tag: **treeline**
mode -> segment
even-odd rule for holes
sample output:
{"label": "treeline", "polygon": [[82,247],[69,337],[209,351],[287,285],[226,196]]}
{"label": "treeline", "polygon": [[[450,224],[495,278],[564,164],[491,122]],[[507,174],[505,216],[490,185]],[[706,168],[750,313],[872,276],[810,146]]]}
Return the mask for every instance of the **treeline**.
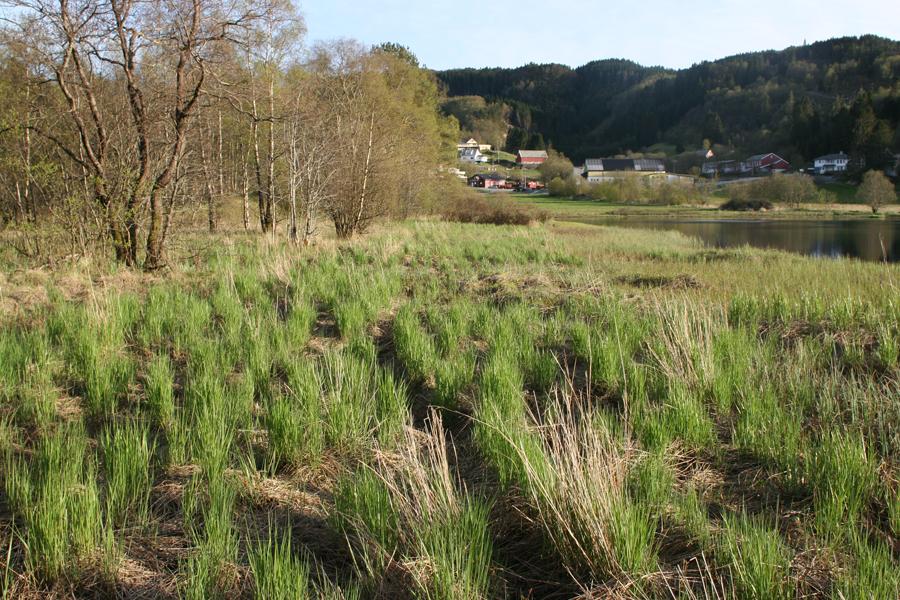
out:
{"label": "treeline", "polygon": [[886,149],[900,146],[900,43],[873,36],[836,39],[786,50],[752,53],[704,63],[679,71],[644,67],[628,61],[615,60],[594,62],[576,69],[555,65],[530,65],[517,69],[452,70],[437,74],[451,95],[481,96],[492,102],[520,102],[530,107],[534,130],[541,132],[548,143],[577,159],[642,150],[658,144],[670,145],[674,151],[701,147],[703,140],[733,148],[739,154],[776,151],[801,164],[820,154],[842,150],[858,153],[873,160],[881,160]]}
{"label": "treeline", "polygon": [[78,3],[20,0],[0,35],[0,223],[18,225],[20,251],[33,254],[52,232],[65,238],[72,253],[86,253],[100,244],[110,249],[121,263],[153,270],[166,264],[166,247],[181,223],[203,220],[212,232],[220,228],[222,208],[239,207],[244,228],[308,242],[323,221],[330,221],[340,237],[349,237],[364,231],[377,217],[409,210],[427,198],[432,175],[443,151],[451,156],[458,133],[452,120],[440,116],[441,98],[436,80],[407,49],[390,44],[369,48],[347,41],[303,47],[304,23],[287,0],[245,0],[223,4],[209,0],[87,0]]}

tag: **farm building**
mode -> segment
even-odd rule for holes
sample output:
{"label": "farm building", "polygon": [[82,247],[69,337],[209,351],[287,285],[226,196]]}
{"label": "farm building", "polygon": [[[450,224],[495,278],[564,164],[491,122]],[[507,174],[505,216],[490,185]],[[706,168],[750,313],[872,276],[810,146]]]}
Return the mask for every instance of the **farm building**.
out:
{"label": "farm building", "polygon": [[503,176],[497,173],[492,173],[488,174],[477,174],[469,179],[469,187],[489,189],[498,188],[505,186],[508,180]]}
{"label": "farm building", "polygon": [[582,176],[590,183],[598,183],[611,181],[630,176],[661,178],[666,178],[666,169],[664,160],[654,159],[622,159],[605,158],[601,159],[587,159]]}
{"label": "farm building", "polygon": [[522,167],[527,167],[536,168],[541,166],[548,159],[548,155],[546,151],[537,151],[519,150],[517,157],[517,164]]}
{"label": "farm building", "polygon": [[752,156],[743,161],[741,169],[742,173],[751,173],[758,174],[783,172],[788,170],[792,167],[789,162],[776,154],[771,153]]}
{"label": "farm building", "polygon": [[773,153],[769,153],[752,156],[743,161],[730,160],[714,162],[705,162],[700,172],[706,177],[723,176],[743,176],[760,175],[784,172],[790,170],[791,166],[789,162],[778,155]]}
{"label": "farm building", "polygon": [[740,173],[741,163],[735,160],[727,160],[723,161],[708,161],[703,164],[701,172],[704,176],[710,177],[735,175]]}

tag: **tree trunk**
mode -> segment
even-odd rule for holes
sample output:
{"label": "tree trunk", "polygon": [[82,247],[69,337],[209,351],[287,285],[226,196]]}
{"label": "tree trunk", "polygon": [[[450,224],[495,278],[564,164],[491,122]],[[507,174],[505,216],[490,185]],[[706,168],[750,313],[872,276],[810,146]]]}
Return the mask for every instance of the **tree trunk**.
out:
{"label": "tree trunk", "polygon": [[268,218],[273,236],[277,231],[277,227],[275,211],[275,180],[274,176],[275,160],[275,104],[274,81],[274,73],[270,73],[270,77],[268,93],[269,123],[269,131],[267,161],[268,170],[267,175]]}
{"label": "tree trunk", "polygon": [[364,166],[362,188],[360,193],[359,206],[356,216],[351,226],[350,233],[348,237],[352,237],[353,233],[359,230],[363,216],[367,198],[368,184],[371,168],[371,164],[374,142],[374,128],[375,114],[373,111],[370,121],[366,157]]}
{"label": "tree trunk", "polygon": [[206,151],[206,143],[210,136],[205,135],[205,133],[212,133],[200,126],[200,146],[201,161],[203,172],[208,212],[208,228],[210,233],[216,233],[218,224],[218,217],[216,203],[216,193],[214,189],[211,177],[211,171],[209,163],[209,157]]}
{"label": "tree trunk", "polygon": [[30,213],[26,216],[33,222],[37,220],[37,209],[35,201],[31,192],[33,176],[32,169],[31,118],[31,89],[30,85],[26,85],[26,108],[24,138],[24,161],[25,177],[24,188],[22,194],[22,202],[25,209]]}
{"label": "tree trunk", "polygon": [[298,154],[296,136],[296,124],[292,122],[289,128],[289,137],[288,142],[289,158],[288,163],[289,171],[288,175],[289,195],[289,240],[295,244],[298,240],[298,214],[297,210],[298,166],[297,168]]}
{"label": "tree trunk", "polygon": [[16,194],[16,199],[17,209],[15,215],[15,222],[18,223],[22,220],[27,218],[22,196],[21,185],[17,178],[15,182]]}
{"label": "tree trunk", "polygon": [[242,168],[242,191],[243,213],[243,223],[245,231],[250,231],[249,187],[249,177],[246,158],[241,150]]}
{"label": "tree trunk", "polygon": [[261,230],[265,233],[269,232],[270,227],[267,193],[267,186],[264,184],[259,143],[259,121],[255,98],[253,104],[252,138],[253,144],[253,153],[255,173],[257,188],[257,195]]}
{"label": "tree trunk", "polygon": [[146,248],[147,253],[144,266],[146,270],[151,271],[160,269],[164,263],[163,248],[164,250],[164,238],[162,234],[163,226],[162,187],[158,186],[154,186],[150,195],[150,223]]}
{"label": "tree trunk", "polygon": [[219,182],[218,194],[220,197],[224,197],[226,192],[225,186],[224,164],[223,133],[222,112],[220,107],[218,110],[218,184]]}

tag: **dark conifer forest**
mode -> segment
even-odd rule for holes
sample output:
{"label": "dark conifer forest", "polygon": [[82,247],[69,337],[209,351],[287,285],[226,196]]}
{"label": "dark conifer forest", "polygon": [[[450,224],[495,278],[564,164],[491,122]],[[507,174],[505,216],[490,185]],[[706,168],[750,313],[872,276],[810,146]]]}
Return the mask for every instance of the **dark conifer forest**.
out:
{"label": "dark conifer forest", "polygon": [[[499,141],[509,149],[550,145],[577,159],[593,156],[652,150],[671,155],[702,147],[704,141],[745,154],[774,151],[796,161],[808,161],[821,154],[845,150],[865,159],[870,166],[879,166],[890,150],[900,146],[900,42],[873,36],[834,39],[779,51],[754,52],[699,64],[683,70],[647,67],[625,60],[601,60],[576,68],[559,65],[529,65],[514,69],[460,69],[438,73],[452,100],[444,108],[459,119],[464,132]],[[496,140],[499,119],[508,131],[506,139]]]}

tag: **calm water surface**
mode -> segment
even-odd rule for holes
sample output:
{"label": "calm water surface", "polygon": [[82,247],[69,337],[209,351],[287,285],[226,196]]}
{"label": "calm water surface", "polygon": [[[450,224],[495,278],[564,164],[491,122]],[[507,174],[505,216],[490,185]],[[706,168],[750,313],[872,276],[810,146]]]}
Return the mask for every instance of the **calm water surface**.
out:
{"label": "calm water surface", "polygon": [[811,256],[830,258],[846,257],[872,261],[900,262],[900,219],[828,220],[664,220],[625,219],[592,221],[593,223],[647,229],[675,230],[703,241],[709,246],[721,248],[745,246],[783,250]]}

